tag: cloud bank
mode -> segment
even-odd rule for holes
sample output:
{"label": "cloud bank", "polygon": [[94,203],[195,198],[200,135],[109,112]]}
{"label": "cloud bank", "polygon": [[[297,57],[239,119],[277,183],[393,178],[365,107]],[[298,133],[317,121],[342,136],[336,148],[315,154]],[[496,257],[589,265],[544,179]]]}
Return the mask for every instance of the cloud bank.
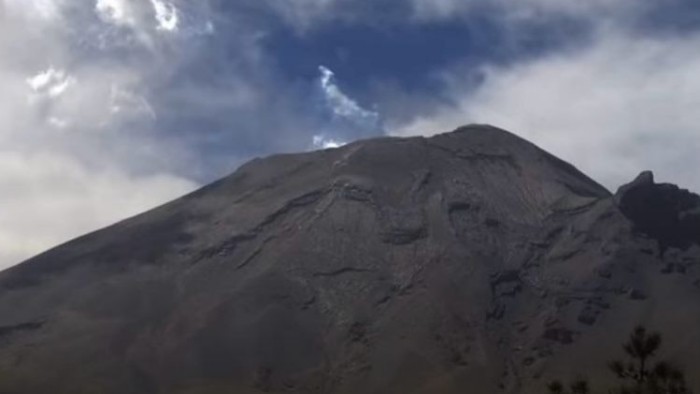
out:
{"label": "cloud bank", "polygon": [[[121,62],[111,58],[102,41],[110,32],[111,26],[140,30],[143,35],[149,28],[139,25],[136,7],[126,0],[99,0],[92,6],[88,1],[80,4],[84,9],[96,11],[92,19],[84,18],[74,27],[73,7],[79,6],[58,0],[4,0],[0,14],[0,109],[0,243],[0,268],[6,267],[61,242],[155,206],[195,188],[197,182],[155,165],[158,156],[172,153],[166,148],[160,149],[145,127],[139,127],[144,134],[123,131],[124,125],[148,124],[155,115],[141,87],[148,74],[140,69],[127,67]],[[74,34],[85,27],[98,29],[100,33],[81,42],[73,40]],[[154,151],[145,153],[133,145],[155,147]],[[172,18],[165,14],[163,22],[167,27],[173,26]],[[154,30],[161,23],[156,12],[153,22]],[[84,52],[93,49],[97,54],[86,56]]]}
{"label": "cloud bank", "polygon": [[451,104],[396,128],[394,133],[398,135],[428,134],[452,129],[464,123],[490,123],[513,131],[577,165],[612,189],[632,179],[641,170],[654,169],[660,179],[675,182],[700,191],[700,184],[693,166],[698,165],[697,153],[700,146],[700,114],[695,110],[700,104],[700,55],[696,49],[700,43],[700,35],[695,34],[681,37],[643,38],[618,32],[604,31],[587,47],[573,52],[557,53],[531,61],[503,67],[485,67],[479,71],[484,81],[474,91],[464,90],[461,70],[451,70],[445,77],[450,80]]}

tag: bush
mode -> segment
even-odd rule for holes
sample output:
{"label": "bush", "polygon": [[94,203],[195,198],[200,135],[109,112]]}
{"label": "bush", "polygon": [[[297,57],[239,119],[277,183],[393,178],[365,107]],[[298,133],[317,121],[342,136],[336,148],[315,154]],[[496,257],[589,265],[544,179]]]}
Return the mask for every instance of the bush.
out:
{"label": "bush", "polygon": [[[622,345],[626,356],[626,361],[616,360],[609,363],[608,367],[621,381],[620,385],[610,390],[610,394],[693,394],[687,387],[684,374],[679,368],[665,361],[652,362],[662,344],[662,339],[660,334],[656,332],[650,332],[642,326],[638,326],[631,333],[627,342]],[[566,387],[559,381],[552,381],[547,386],[548,394],[586,394],[590,393],[588,382],[581,378],[574,381]]]}

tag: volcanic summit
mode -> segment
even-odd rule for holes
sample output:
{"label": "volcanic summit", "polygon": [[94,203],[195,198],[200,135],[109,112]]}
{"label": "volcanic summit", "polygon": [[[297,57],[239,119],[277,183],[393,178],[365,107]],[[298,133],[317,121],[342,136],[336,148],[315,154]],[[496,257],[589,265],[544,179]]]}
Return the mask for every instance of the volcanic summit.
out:
{"label": "volcanic summit", "polygon": [[[475,125],[427,138],[381,138],[355,142],[340,148],[252,160],[228,177],[163,206],[52,249],[0,274],[0,391],[15,394],[288,393],[350,394],[363,393],[537,393],[550,378],[586,373],[600,383],[613,378],[602,365],[621,352],[619,345],[633,326],[641,323],[665,333],[665,356],[691,367],[700,360],[700,197],[673,185],[657,184],[649,172],[613,194],[569,164],[509,132],[491,126]],[[700,390],[700,377],[691,375],[690,386]]]}

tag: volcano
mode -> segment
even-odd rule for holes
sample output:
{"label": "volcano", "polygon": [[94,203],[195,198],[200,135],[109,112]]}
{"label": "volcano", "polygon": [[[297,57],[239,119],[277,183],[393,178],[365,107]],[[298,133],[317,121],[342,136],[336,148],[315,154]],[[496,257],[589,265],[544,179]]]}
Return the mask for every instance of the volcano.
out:
{"label": "volcano", "polygon": [[[623,352],[619,345],[638,323],[664,333],[664,357],[690,368],[700,363],[700,196],[672,185],[656,183],[648,171],[613,194],[569,164],[511,133],[491,126],[473,125],[428,138],[383,138],[360,141],[335,149],[254,159],[227,177],[173,202],[50,250],[0,274],[0,392],[16,394],[287,393],[351,394],[362,393],[538,393],[550,379],[588,375],[596,387],[614,379],[605,364]],[[700,392],[700,376],[689,376],[691,386]]]}

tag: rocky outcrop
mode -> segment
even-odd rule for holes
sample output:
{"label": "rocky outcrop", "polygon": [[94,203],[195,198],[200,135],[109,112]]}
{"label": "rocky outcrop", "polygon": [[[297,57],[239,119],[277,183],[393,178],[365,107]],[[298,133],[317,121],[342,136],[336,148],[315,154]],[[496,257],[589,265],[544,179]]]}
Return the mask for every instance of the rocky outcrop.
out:
{"label": "rocky outcrop", "polygon": [[619,189],[614,198],[619,209],[633,222],[635,230],[657,240],[662,253],[669,248],[673,247],[686,249],[693,244],[700,244],[700,196],[689,191],[672,184],[655,184],[653,173],[649,171],[644,171],[635,180]]}

